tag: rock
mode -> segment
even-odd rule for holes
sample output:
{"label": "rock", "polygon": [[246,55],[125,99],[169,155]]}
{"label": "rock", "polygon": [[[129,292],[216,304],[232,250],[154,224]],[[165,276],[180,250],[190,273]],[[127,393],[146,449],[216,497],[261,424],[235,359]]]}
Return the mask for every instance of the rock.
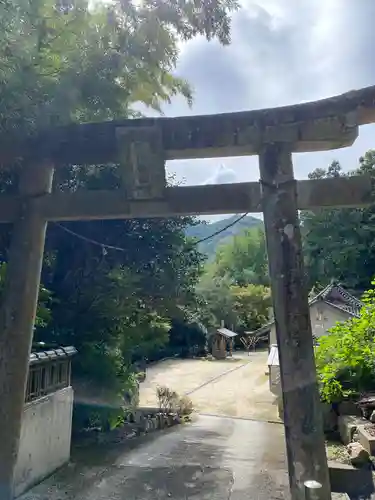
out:
{"label": "rock", "polygon": [[155,415],[154,416],[153,415],[151,419],[152,423],[152,426],[154,430],[158,429],[158,419],[156,415]]}
{"label": "rock", "polygon": [[367,395],[369,396],[363,398],[358,402],[358,406],[361,410],[364,417],[364,418],[369,419],[375,408],[375,396],[373,395]]}
{"label": "rock", "polygon": [[340,435],[341,441],[346,445],[355,440],[354,437],[354,433],[356,433],[358,425],[363,425],[364,420],[358,417],[351,415],[344,415],[338,417],[338,428]]}
{"label": "rock", "polygon": [[165,425],[164,424],[164,415],[162,413],[158,413],[160,414],[157,414],[158,426],[159,429],[164,429]]}
{"label": "rock", "polygon": [[139,411],[137,410],[133,412],[133,418],[135,423],[138,424],[142,424],[144,419],[144,416],[142,411]]}
{"label": "rock", "polygon": [[373,411],[372,412],[370,417],[370,421],[373,423],[375,423],[375,410]]}
{"label": "rock", "polygon": [[370,456],[367,450],[365,450],[361,444],[356,442],[352,442],[354,443],[350,443],[347,447],[352,465],[356,466],[360,466],[368,463],[369,462],[369,458]]}
{"label": "rock", "polygon": [[167,420],[167,424],[169,427],[173,426],[174,422],[174,415],[170,413],[169,415],[168,413]]}

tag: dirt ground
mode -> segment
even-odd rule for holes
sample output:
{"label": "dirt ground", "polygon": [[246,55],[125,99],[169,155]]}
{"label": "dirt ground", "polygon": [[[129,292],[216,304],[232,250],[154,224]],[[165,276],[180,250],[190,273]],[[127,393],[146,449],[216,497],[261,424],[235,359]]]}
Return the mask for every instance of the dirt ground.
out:
{"label": "dirt ground", "polygon": [[251,419],[263,421],[279,421],[276,402],[268,387],[267,364],[267,350],[251,353],[237,353],[231,358],[224,360],[167,360],[152,366],[148,368],[146,381],[141,384],[140,397],[140,406],[157,406],[156,391],[157,386],[167,386],[182,395],[188,395],[192,400],[196,411],[201,414]]}

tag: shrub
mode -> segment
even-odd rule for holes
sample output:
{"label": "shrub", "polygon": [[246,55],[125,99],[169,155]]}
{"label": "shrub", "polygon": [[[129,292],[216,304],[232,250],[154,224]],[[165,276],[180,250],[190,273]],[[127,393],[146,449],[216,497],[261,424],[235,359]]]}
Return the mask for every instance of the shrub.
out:
{"label": "shrub", "polygon": [[177,413],[181,416],[190,416],[194,409],[191,399],[186,396],[180,397],[176,392],[172,390],[167,387],[157,387],[157,395],[159,403],[159,407],[161,412],[166,414],[171,413]]}
{"label": "shrub", "polygon": [[193,404],[190,398],[186,396],[184,396],[179,399],[178,404],[178,411],[181,416],[188,416],[192,414],[194,409]]}
{"label": "shrub", "polygon": [[167,387],[163,386],[157,388],[157,396],[159,404],[160,411],[163,413],[170,413],[177,410],[177,407],[179,398],[176,392]]}
{"label": "shrub", "polygon": [[[354,318],[337,324],[329,330],[329,334],[319,338],[319,344],[315,349],[316,364],[322,399],[327,402],[335,402],[375,389],[375,289],[366,292],[363,298],[364,306],[361,311],[359,318]],[[375,285],[375,281],[371,283]]]}

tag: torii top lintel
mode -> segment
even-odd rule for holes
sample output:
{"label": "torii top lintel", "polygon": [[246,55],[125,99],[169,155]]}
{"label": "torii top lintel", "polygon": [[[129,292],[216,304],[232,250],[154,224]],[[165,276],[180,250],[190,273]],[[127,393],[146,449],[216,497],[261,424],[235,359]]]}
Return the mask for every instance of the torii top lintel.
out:
{"label": "torii top lintel", "polygon": [[136,133],[136,129],[155,128],[160,131],[162,148],[166,159],[206,158],[257,154],[262,144],[276,142],[290,143],[292,151],[301,152],[334,149],[351,145],[357,137],[358,126],[375,122],[375,85],[326,99],[288,106],[233,113],[166,118],[167,117],[132,119],[84,124],[72,124],[67,126],[48,129],[37,137],[17,145],[17,154],[5,154],[5,157],[27,157],[34,160],[49,159],[57,165],[61,163],[88,164],[109,163],[117,160],[118,150],[117,133],[118,129],[131,129]]}

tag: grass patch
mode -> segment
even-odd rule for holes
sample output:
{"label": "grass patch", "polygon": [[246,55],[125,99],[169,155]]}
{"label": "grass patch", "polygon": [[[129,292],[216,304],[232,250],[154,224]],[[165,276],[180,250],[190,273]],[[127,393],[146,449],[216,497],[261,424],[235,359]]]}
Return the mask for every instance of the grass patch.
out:
{"label": "grass patch", "polygon": [[341,442],[335,441],[327,441],[326,444],[327,459],[330,460],[346,464],[350,464],[350,458],[346,448]]}

